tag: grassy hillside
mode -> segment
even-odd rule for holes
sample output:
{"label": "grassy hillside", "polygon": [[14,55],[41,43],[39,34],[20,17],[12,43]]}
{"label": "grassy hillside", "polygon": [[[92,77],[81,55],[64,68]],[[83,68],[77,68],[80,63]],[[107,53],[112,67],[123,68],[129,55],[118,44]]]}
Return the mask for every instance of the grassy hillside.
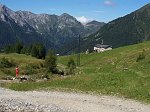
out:
{"label": "grassy hillside", "polygon": [[[69,77],[71,76],[60,78],[56,78],[53,80],[45,82],[35,83],[36,82],[28,83],[15,84],[7,85],[7,87],[8,87],[15,90],[29,90],[42,88],[46,88],[51,89],[51,88],[58,89],[63,89],[79,91],[86,92],[93,92],[97,94],[104,94],[122,96],[150,103],[150,42],[146,42],[140,44],[124,47],[116,49],[102,53],[84,54],[81,55],[81,66],[77,68],[77,72],[76,75]],[[72,56],[67,56],[61,57],[58,59],[59,65],[65,66],[70,57],[74,58],[75,61],[76,59],[76,55],[70,55]],[[138,57],[140,59],[137,61]]]}
{"label": "grassy hillside", "polygon": [[[18,66],[19,66],[20,75],[24,75],[22,74],[26,73],[30,75],[37,75],[41,74],[42,71],[43,73],[42,63],[44,62],[41,60],[39,60],[30,56],[28,56],[20,54],[20,55],[15,53],[9,54],[5,54],[1,53],[0,56],[0,79],[3,79],[10,76],[12,77],[14,76],[15,78],[15,67]],[[13,65],[12,67],[3,67],[1,66],[1,62],[3,58],[4,58],[10,62],[14,64]]]}

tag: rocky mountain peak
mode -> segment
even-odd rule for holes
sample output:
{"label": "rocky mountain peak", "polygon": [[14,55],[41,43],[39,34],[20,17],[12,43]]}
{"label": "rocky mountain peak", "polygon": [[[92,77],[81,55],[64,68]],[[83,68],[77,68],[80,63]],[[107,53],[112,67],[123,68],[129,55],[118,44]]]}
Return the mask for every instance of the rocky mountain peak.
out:
{"label": "rocky mountain peak", "polygon": [[77,19],[72,16],[66,13],[64,13],[58,17],[61,17],[59,18],[66,20],[67,19],[71,19],[75,20]]}
{"label": "rocky mountain peak", "polygon": [[[8,21],[8,19],[16,17],[15,16],[15,12],[10,9],[4,5],[2,4],[0,4],[0,20],[4,21]],[[7,15],[7,19],[6,17]]]}
{"label": "rocky mountain peak", "polygon": [[4,5],[0,3],[0,10],[4,8]]}
{"label": "rocky mountain peak", "polygon": [[64,13],[59,16],[61,17],[72,17],[72,16],[66,13]]}
{"label": "rocky mountain peak", "polygon": [[66,13],[63,13],[63,14],[59,16],[59,22],[61,26],[68,25],[66,26],[73,27],[71,26],[83,28],[83,24],[82,26],[81,23],[76,20],[76,18]]}
{"label": "rocky mountain peak", "polygon": [[2,4],[0,4],[0,11],[3,12],[8,13],[12,13],[13,11],[4,5]]}

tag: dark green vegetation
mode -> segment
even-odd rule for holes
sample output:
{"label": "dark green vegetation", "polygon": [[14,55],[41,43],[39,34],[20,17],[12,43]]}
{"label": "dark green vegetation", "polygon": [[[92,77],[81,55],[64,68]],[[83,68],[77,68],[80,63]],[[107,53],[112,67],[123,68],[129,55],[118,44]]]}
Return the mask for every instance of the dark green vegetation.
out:
{"label": "dark green vegetation", "polygon": [[5,53],[16,53],[21,54],[32,55],[30,56],[35,57],[39,59],[45,59],[46,53],[46,49],[43,44],[38,43],[31,45],[28,47],[24,45],[22,45],[24,44],[18,41],[15,43],[17,44],[6,46],[4,50]]}
{"label": "dark green vegetation", "polygon": [[[106,94],[110,95],[125,96],[123,97],[134,99],[145,102],[150,103],[150,42],[147,42],[143,43],[126,47],[119,48],[114,50],[102,53],[95,53],[84,55],[86,54],[81,54],[81,67],[78,67],[74,75],[66,77],[56,77],[49,81],[36,83],[37,82],[31,82],[10,84],[4,85],[7,87],[11,89],[23,91],[26,90],[43,89],[47,88],[48,89],[64,89],[72,91],[80,91],[89,93],[92,92],[98,94]],[[58,59],[59,67],[66,68],[69,60],[71,58],[75,60],[76,60],[76,55],[70,55],[72,56],[67,56],[59,57]],[[24,61],[32,63],[36,63],[36,65],[40,64],[41,60],[38,60],[33,58],[21,56],[19,54],[19,58],[17,58],[18,55],[13,56],[9,55],[7,55],[13,57],[14,60],[21,60],[23,61],[19,63],[23,63]],[[141,58],[137,61],[141,54],[145,57]],[[31,60],[29,61],[25,60],[27,59]]]}
{"label": "dark green vegetation", "polygon": [[15,62],[14,64],[13,60],[8,60],[7,58],[3,57],[2,59],[1,57],[0,63],[0,67],[3,68],[9,68],[15,66]]}
{"label": "dark green vegetation", "polygon": [[67,68],[65,69],[67,69],[67,73],[68,75],[73,74],[75,74],[76,65],[73,59],[71,58],[70,58],[67,64]]}
{"label": "dark green vegetation", "polygon": [[86,40],[83,45],[83,46],[85,49],[90,48],[87,46],[91,46],[93,49],[93,45],[100,43],[101,43],[102,39],[104,40],[104,44],[112,45],[113,48],[119,47],[121,46],[130,45],[138,43],[145,41],[150,40],[150,4],[147,4],[147,5],[136,11],[123,17],[117,19],[110,22],[102,27],[97,33],[93,34],[88,37],[85,38]]}
{"label": "dark green vegetation", "polygon": [[54,52],[50,51],[48,51],[48,55],[46,57],[45,61],[45,65],[48,71],[52,72],[53,73],[57,71],[56,69],[57,65],[56,60],[57,62],[57,58]]}

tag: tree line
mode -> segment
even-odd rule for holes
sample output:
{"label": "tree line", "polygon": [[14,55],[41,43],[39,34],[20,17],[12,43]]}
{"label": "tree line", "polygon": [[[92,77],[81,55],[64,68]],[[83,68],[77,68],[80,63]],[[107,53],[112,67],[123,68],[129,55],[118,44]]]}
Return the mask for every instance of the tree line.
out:
{"label": "tree line", "polygon": [[30,55],[39,59],[45,59],[46,53],[46,49],[44,45],[40,43],[36,43],[29,46],[26,46],[22,44],[22,43],[18,41],[19,42],[17,42],[13,45],[9,45],[5,47],[4,52],[7,53],[14,53],[23,54]]}

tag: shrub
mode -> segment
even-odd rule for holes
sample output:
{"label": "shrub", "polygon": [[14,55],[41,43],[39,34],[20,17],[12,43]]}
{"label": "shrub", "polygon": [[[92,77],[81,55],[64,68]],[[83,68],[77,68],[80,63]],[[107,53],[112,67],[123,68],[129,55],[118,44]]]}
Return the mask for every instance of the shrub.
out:
{"label": "shrub", "polygon": [[41,61],[40,66],[42,69],[44,66],[44,65]]}
{"label": "shrub", "polygon": [[49,71],[46,71],[44,75],[43,74],[41,78],[44,79],[44,78],[49,79],[53,76],[51,75],[53,74],[49,73]]}
{"label": "shrub", "polygon": [[143,53],[140,53],[136,61],[137,62],[141,61],[141,60],[145,59],[146,56],[145,51],[144,49],[142,52]]}
{"label": "shrub", "polygon": [[75,74],[75,71],[76,65],[73,59],[71,57],[67,64],[67,69],[66,73],[67,75],[71,74]]}
{"label": "shrub", "polygon": [[49,71],[53,73],[55,73],[57,70],[56,65],[57,67],[57,62],[56,64],[57,58],[55,54],[53,54],[55,53],[49,50],[48,54],[45,59],[45,66],[47,69]]}
{"label": "shrub", "polygon": [[7,58],[3,57],[0,61],[0,67],[9,68],[15,66],[15,64],[13,60],[8,60]]}
{"label": "shrub", "polygon": [[11,70],[6,69],[2,69],[1,71],[8,76],[15,76],[15,72]]}
{"label": "shrub", "polygon": [[34,71],[32,66],[30,65],[26,65],[25,69],[25,73],[26,75],[30,75],[34,74]]}

